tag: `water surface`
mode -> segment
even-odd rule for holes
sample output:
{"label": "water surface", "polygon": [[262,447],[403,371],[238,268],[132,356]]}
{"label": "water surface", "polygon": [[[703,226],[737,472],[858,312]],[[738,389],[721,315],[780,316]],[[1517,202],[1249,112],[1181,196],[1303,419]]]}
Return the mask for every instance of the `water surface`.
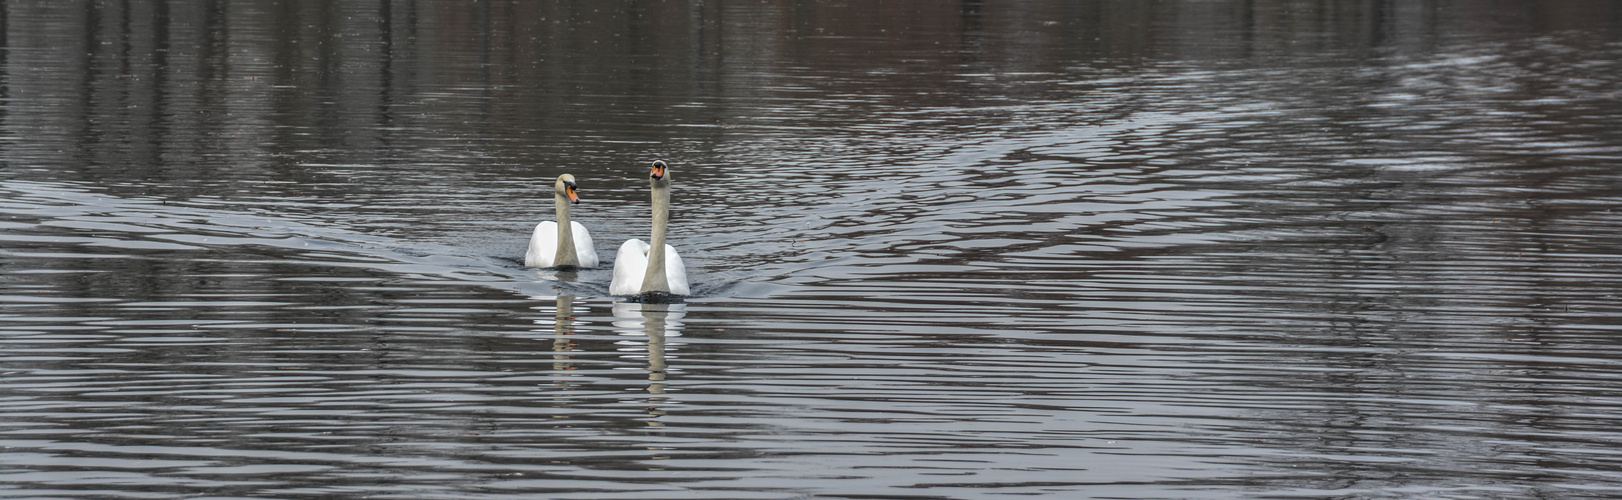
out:
{"label": "water surface", "polygon": [[[534,4],[400,2],[350,3],[225,1],[176,3],[5,2],[0,71],[0,482],[9,497],[793,498],[1202,497],[1609,498],[1622,493],[1622,320],[1622,12],[1614,3],[982,2]],[[605,255],[647,230],[647,162],[669,160],[675,185],[672,240],[687,261],[696,294],[680,305],[627,304],[607,295],[610,268],[572,272],[521,267],[528,231],[551,214],[550,181],[564,171],[578,176],[585,201],[574,209]]]}

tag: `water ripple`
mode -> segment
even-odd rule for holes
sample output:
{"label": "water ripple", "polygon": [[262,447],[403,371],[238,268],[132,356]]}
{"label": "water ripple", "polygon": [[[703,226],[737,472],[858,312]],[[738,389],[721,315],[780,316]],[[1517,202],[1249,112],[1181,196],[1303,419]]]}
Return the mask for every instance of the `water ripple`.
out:
{"label": "water ripple", "polygon": [[[1278,6],[1259,4],[1242,21],[1216,4],[1067,7],[1039,1],[1028,7],[909,5],[905,21],[856,20],[818,5],[708,4],[648,12],[685,32],[614,10],[493,4],[471,9],[287,5],[288,33],[240,20],[251,11],[167,12],[166,36],[112,36],[83,27],[83,9],[28,4],[9,7],[0,130],[0,439],[8,497],[314,496],[628,498],[984,497],[994,495],[1137,497],[1612,497],[1622,479],[1617,469],[1622,252],[1618,83],[1622,47],[1589,30],[1497,34],[1495,17],[1452,19],[1437,36],[1326,23],[1304,37]],[[628,304],[606,296],[609,270],[526,270],[517,260],[534,222],[550,216],[549,179],[565,169],[578,176],[586,200],[575,209],[605,253],[625,238],[646,236],[646,161],[669,159],[676,184],[673,232],[699,292],[682,305]],[[1322,20],[1356,15],[1293,3]],[[1394,42],[1345,42],[1378,31]]]}

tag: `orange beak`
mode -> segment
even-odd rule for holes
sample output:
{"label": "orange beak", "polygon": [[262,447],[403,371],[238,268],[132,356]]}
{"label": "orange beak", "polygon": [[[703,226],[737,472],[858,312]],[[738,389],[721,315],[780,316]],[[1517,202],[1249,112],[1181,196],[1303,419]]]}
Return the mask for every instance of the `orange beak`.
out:
{"label": "orange beak", "polygon": [[573,204],[578,204],[581,200],[578,194],[577,188],[571,185],[566,187],[566,192],[568,197]]}
{"label": "orange beak", "polygon": [[665,175],[667,166],[663,161],[653,161],[652,168],[650,175],[652,179],[656,180],[660,179]]}

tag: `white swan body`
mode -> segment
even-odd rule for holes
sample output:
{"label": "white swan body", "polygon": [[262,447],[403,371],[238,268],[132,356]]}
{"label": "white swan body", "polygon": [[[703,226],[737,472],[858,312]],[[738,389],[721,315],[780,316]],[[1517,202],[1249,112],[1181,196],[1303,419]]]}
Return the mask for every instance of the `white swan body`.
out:
{"label": "white swan body", "polygon": [[[648,264],[648,255],[651,245],[639,239],[632,238],[626,241],[617,252],[613,276],[609,291],[611,295],[634,295],[642,293],[642,287]],[[691,295],[683,262],[673,246],[665,244],[665,271],[670,293],[676,295]]]}
{"label": "white swan body", "polygon": [[586,228],[580,223],[570,221],[570,206],[580,200],[573,175],[561,174],[554,185],[554,196],[558,222],[544,221],[536,226],[525,255],[525,266],[530,267],[548,267],[571,266],[586,268],[597,267],[599,260],[594,248],[594,242]]}
{"label": "white swan body", "polygon": [[[525,256],[525,267],[556,267],[557,242],[559,233],[557,223],[552,221],[543,221],[537,225],[531,238],[528,251]],[[594,249],[594,242],[589,232],[581,223],[571,221],[572,234],[578,260],[577,267],[590,268],[596,267],[600,261]]]}
{"label": "white swan body", "polygon": [[614,275],[610,285],[610,295],[691,295],[685,267],[674,247],[665,243],[669,216],[670,179],[667,165],[662,161],[654,161],[650,175],[650,184],[652,199],[652,228],[650,242],[646,243],[638,239],[627,240],[620,248],[616,256]]}

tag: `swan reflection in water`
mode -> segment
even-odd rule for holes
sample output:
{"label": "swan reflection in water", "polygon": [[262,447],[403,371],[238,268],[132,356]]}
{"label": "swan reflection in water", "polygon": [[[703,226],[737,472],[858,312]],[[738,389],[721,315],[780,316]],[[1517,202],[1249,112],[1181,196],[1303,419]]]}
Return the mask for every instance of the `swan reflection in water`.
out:
{"label": "swan reflection in water", "polygon": [[[552,333],[552,370],[561,372],[575,370],[574,353],[577,347],[575,342],[577,327],[574,306],[575,297],[570,295],[558,295],[556,296],[531,296],[532,300],[540,301],[549,300],[553,302],[553,314],[551,318],[541,317],[534,320],[535,324],[540,327],[530,331],[537,333],[544,332],[548,326]],[[553,385],[557,387],[566,387],[571,385],[566,377],[554,378]],[[532,309],[545,310],[545,306],[536,306]]]}
{"label": "swan reflection in water", "polygon": [[[559,371],[575,369],[571,353],[576,348],[572,338],[575,333],[576,326],[573,305],[575,297],[571,295],[560,294],[554,297],[538,296],[529,297],[533,300],[543,300],[552,299],[554,303],[554,316],[550,322],[553,330],[553,369]],[[537,276],[546,280],[560,282],[574,282],[578,280],[578,274],[576,270],[569,268],[536,269]],[[536,325],[546,325],[547,319],[535,319]],[[555,384],[559,386],[567,385],[563,379],[558,379]]]}
{"label": "swan reflection in water", "polygon": [[570,370],[574,369],[570,352],[574,350],[574,344],[570,338],[575,332],[573,305],[574,296],[560,295],[555,298],[555,314],[553,324],[554,333],[553,346],[553,370]]}
{"label": "swan reflection in water", "polygon": [[[681,336],[683,324],[680,320],[685,316],[685,304],[664,304],[617,302],[612,305],[612,328],[622,338],[614,342],[614,349],[620,353],[620,357],[647,363],[642,369],[646,370],[648,399],[646,412],[653,417],[647,422],[652,426],[663,426],[656,419],[666,413],[663,407],[671,402],[665,394],[668,373],[667,354],[671,347],[667,339]],[[568,389],[580,380],[573,380],[577,375],[567,373],[576,369],[575,363],[578,321],[574,306],[575,296],[559,295],[554,297],[535,296],[531,298],[538,300],[552,300],[554,304],[552,318],[535,318],[537,326],[550,326],[552,331],[553,371],[560,372],[553,380],[554,387]],[[588,334],[593,327],[587,324]]]}
{"label": "swan reflection in water", "polygon": [[[578,268],[564,267],[562,268],[556,267],[550,268],[532,268],[535,277],[544,282],[569,283],[575,283],[579,282],[579,275]],[[530,298],[534,300],[541,300],[550,299],[550,296],[531,296]],[[552,289],[562,291],[559,286],[554,285]]]}
{"label": "swan reflection in water", "polygon": [[669,369],[667,362],[668,338],[681,336],[682,323],[680,319],[685,316],[685,304],[664,304],[615,302],[612,309],[615,319],[613,326],[623,336],[644,336],[646,341],[640,342],[625,340],[616,342],[619,351],[625,353],[622,357],[630,359],[646,358],[649,397],[647,411],[653,418],[648,422],[650,426],[663,426],[656,419],[666,413],[662,407],[670,403],[666,394],[666,382]]}

